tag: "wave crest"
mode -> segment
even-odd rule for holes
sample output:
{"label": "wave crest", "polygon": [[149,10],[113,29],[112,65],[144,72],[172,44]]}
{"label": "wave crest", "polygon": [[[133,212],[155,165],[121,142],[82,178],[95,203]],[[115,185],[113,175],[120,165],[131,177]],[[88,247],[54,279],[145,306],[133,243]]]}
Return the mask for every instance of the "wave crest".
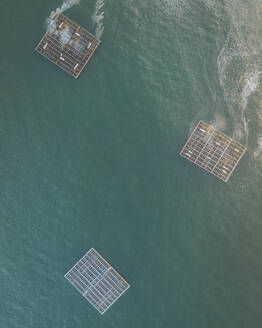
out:
{"label": "wave crest", "polygon": [[60,7],[56,8],[56,10],[51,11],[51,12],[49,16],[46,20],[47,29],[52,29],[54,26],[54,20],[56,16],[71,8],[73,6],[80,3],[80,0],[65,0]]}
{"label": "wave crest", "polygon": [[96,27],[95,32],[95,36],[99,39],[100,39],[103,33],[104,29],[103,18],[104,20],[104,1],[102,0],[97,0],[95,5],[95,9],[93,14],[92,16],[92,20]]}

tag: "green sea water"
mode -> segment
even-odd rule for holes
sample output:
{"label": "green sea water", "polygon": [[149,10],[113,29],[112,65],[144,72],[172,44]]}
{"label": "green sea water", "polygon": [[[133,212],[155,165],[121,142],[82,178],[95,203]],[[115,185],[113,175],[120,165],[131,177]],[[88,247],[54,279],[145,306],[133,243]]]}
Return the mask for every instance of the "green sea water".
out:
{"label": "green sea water", "polygon": [[[1,182],[0,215],[0,328],[80,328],[84,327],[101,328],[260,328],[262,324],[261,304],[262,300],[261,256],[262,246],[262,90],[261,86],[262,56],[262,0],[256,0],[109,0],[84,0],[63,13],[92,33],[101,37],[102,44],[77,81],[33,50],[47,29],[45,23],[51,12],[63,4],[58,0],[34,1],[1,0],[0,97],[1,118],[0,165]],[[246,153],[228,182],[224,183],[178,155],[194,126],[201,118],[248,146]],[[131,288],[102,316],[62,277],[90,247],[94,247],[130,282]]]}

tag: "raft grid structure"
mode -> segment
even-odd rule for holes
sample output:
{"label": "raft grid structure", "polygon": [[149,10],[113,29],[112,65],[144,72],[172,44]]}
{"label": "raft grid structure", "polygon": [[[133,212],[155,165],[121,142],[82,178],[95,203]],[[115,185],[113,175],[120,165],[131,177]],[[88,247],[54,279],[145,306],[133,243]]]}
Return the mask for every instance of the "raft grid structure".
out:
{"label": "raft grid structure", "polygon": [[86,65],[94,54],[101,41],[96,38],[86,30],[62,14],[59,14],[55,19],[55,20],[50,23],[47,31],[35,49],[39,53],[58,66],[75,78],[78,78]]}
{"label": "raft grid structure", "polygon": [[187,142],[180,152],[180,155],[191,161],[212,174],[226,182],[229,178],[247,148],[217,130],[213,126],[199,120],[199,122],[190,136]]}
{"label": "raft grid structure", "polygon": [[116,272],[108,262],[93,248],[91,248],[64,276],[98,311],[102,314],[109,309],[112,305],[130,286],[123,278],[120,274]]}

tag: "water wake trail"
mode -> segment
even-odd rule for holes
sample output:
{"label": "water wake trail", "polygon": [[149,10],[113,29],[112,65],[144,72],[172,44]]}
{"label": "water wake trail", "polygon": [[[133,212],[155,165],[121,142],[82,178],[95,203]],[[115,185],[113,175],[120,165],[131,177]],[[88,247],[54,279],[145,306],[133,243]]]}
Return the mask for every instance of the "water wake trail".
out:
{"label": "water wake trail", "polygon": [[250,73],[249,75],[245,80],[245,84],[242,91],[242,98],[244,102],[244,106],[246,107],[247,106],[248,98],[253,92],[255,92],[259,84],[259,81],[261,72],[257,70],[254,70],[256,71]]}
{"label": "water wake trail", "polygon": [[99,39],[100,39],[103,33],[104,29],[103,18],[104,20],[104,1],[102,0],[96,0],[95,8],[94,12],[92,16],[92,20],[96,27],[95,30],[95,36]]}
{"label": "water wake trail", "polygon": [[259,157],[260,159],[262,156],[262,136],[259,136],[257,139],[257,143],[256,148],[254,152],[254,157],[257,158]]}
{"label": "water wake trail", "polygon": [[212,123],[215,129],[219,130],[220,131],[224,131],[226,126],[225,118],[222,116],[216,113],[215,116],[214,121]]}
{"label": "water wake trail", "polygon": [[[247,109],[249,99],[255,92],[259,88],[261,71],[259,68],[261,65],[261,52],[262,44],[259,37],[260,33],[258,27],[261,23],[261,18],[256,13],[258,9],[254,6],[249,6],[247,2],[242,0],[235,4],[226,0],[226,6],[227,14],[230,19],[230,27],[227,38],[217,58],[218,76],[221,87],[223,88],[224,98],[228,106],[228,110],[234,121],[233,136],[237,138],[242,138],[247,145],[249,133],[248,124],[253,118]],[[254,20],[249,18],[254,16]]]}
{"label": "water wake trail", "polygon": [[256,112],[258,120],[257,119],[258,130],[258,134],[259,134],[256,141],[256,145],[254,153],[254,157],[260,159],[260,162],[262,162],[262,98],[260,93],[259,98],[260,98],[257,102],[258,106],[256,108]]}
{"label": "water wake trail", "polygon": [[159,0],[158,3],[157,3],[161,11],[166,15],[171,16],[175,15],[178,19],[178,17],[182,17],[188,8],[189,7],[189,3],[188,0]]}
{"label": "water wake trail", "polygon": [[54,23],[55,17],[59,14],[60,14],[69,9],[73,6],[80,3],[80,0],[65,0],[60,7],[57,8],[51,12],[49,16],[46,20],[47,29],[50,30],[54,29]]}

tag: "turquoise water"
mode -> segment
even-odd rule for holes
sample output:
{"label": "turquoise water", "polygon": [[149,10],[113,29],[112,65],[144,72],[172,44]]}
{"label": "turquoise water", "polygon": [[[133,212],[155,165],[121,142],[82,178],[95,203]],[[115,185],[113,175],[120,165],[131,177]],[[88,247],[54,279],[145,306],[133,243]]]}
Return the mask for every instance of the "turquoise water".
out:
{"label": "turquoise water", "polygon": [[[1,9],[0,94],[1,114],[1,191],[0,218],[1,328],[61,327],[192,328],[261,328],[262,281],[261,276],[262,227],[261,180],[262,158],[262,91],[261,87],[262,23],[262,2],[254,0],[195,0],[107,1],[83,0],[64,13],[88,30],[101,36],[101,45],[79,79],[75,80],[33,50],[45,31],[45,22],[52,10],[63,4],[58,1],[27,1],[3,0]],[[203,171],[178,155],[190,132],[199,119],[212,123],[222,131],[248,146],[247,151],[227,184]],[[131,283],[131,288],[102,317],[62,276],[90,247],[95,247]]]}

